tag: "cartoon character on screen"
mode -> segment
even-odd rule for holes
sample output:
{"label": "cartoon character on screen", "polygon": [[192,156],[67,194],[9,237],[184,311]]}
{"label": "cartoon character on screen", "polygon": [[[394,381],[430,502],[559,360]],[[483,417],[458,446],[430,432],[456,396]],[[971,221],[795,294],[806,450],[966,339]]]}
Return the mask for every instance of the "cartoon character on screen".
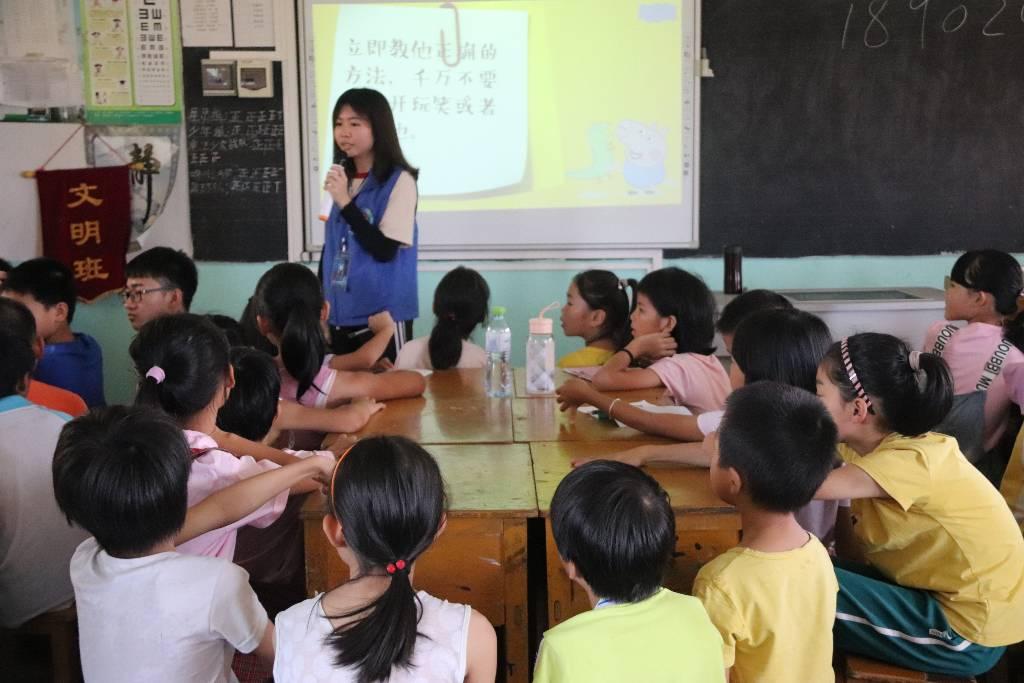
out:
{"label": "cartoon character on screen", "polygon": [[667,150],[665,129],[655,124],[648,125],[634,120],[622,120],[617,127],[618,140],[626,147],[626,155],[623,167],[623,176],[630,187],[629,194],[636,194],[641,191],[652,195],[656,187],[665,181],[666,175],[665,162]]}
{"label": "cartoon character on screen", "polygon": [[568,171],[566,175],[570,178],[584,180],[606,179],[614,174],[617,164],[615,158],[611,127],[610,123],[594,123],[588,127],[586,135],[587,144],[591,157],[591,164],[587,167]]}

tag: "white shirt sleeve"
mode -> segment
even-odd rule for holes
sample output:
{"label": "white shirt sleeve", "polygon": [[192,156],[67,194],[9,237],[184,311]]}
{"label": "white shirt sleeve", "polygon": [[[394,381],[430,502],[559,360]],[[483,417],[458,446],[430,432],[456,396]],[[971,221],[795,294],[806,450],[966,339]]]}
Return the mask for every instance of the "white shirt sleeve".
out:
{"label": "white shirt sleeve", "polygon": [[252,652],[259,644],[269,623],[268,616],[249,584],[246,572],[236,565],[225,562],[225,566],[218,579],[209,614],[211,631],[218,634],[240,652],[245,653]]}
{"label": "white shirt sleeve", "polygon": [[380,231],[384,236],[408,246],[413,245],[415,216],[418,199],[418,191],[415,179],[406,171],[402,171],[393,188],[379,226]]}
{"label": "white shirt sleeve", "polygon": [[724,415],[724,411],[708,411],[697,416],[697,425],[702,434],[706,436],[711,433],[717,431]]}

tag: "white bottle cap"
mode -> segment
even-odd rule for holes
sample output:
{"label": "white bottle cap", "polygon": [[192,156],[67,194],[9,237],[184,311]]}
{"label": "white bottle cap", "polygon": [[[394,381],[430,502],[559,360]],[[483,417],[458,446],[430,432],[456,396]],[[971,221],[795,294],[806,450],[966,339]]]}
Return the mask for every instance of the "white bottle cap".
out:
{"label": "white bottle cap", "polygon": [[540,317],[536,318],[531,318],[529,321],[529,334],[544,334],[551,335],[553,331],[553,320],[547,318]]}

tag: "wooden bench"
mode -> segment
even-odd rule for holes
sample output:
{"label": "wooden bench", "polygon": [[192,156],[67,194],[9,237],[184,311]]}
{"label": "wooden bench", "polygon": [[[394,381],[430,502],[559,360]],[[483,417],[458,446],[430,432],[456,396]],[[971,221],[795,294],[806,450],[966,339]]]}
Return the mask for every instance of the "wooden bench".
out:
{"label": "wooden bench", "polygon": [[925,673],[904,668],[853,655],[846,655],[845,670],[846,681],[863,681],[873,683],[977,683],[975,678],[959,678]]}

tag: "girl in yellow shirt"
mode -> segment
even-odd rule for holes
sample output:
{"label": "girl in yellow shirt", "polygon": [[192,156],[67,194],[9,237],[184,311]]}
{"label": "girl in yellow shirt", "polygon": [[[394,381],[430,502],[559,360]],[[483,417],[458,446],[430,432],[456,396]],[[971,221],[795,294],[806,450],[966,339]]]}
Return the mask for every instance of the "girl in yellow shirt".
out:
{"label": "girl in yellow shirt", "polygon": [[954,438],[929,431],[944,418],[952,403],[953,383],[944,360],[930,353],[911,352],[904,342],[889,335],[869,333],[849,337],[833,345],[818,368],[817,391],[837,424],[844,467],[833,471],[815,496],[820,499],[850,498],[854,532],[869,567],[839,564],[836,571],[840,588],[834,632],[836,648],[928,672],[964,677],[984,673],[997,662],[1006,646],[1024,639],[1024,541],[1004,500],[984,476],[965,459]]}
{"label": "girl in yellow shirt", "polygon": [[561,324],[563,332],[567,337],[582,337],[587,346],[563,357],[559,362],[560,367],[580,367],[601,366],[631,339],[630,328],[630,298],[626,287],[636,288],[636,280],[621,280],[612,272],[605,270],[589,270],[577,274],[570,283],[566,296],[566,302],[561,311]]}

